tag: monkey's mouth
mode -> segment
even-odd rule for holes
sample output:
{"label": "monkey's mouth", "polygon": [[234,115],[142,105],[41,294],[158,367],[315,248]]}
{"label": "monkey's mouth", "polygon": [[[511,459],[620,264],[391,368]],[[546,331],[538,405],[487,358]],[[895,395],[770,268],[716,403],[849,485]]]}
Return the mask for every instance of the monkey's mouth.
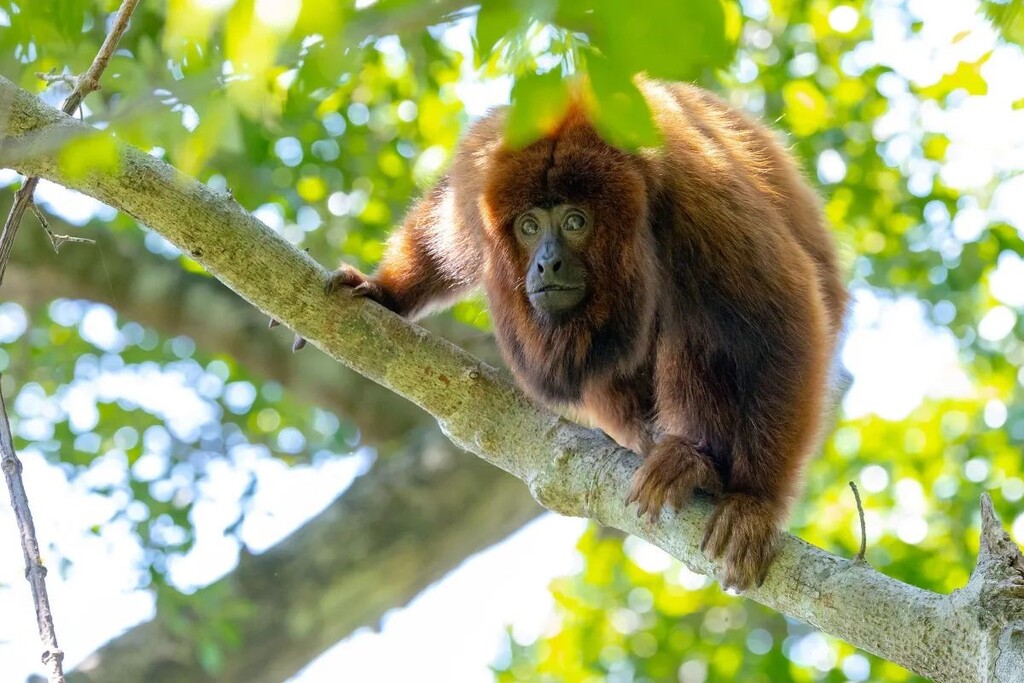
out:
{"label": "monkey's mouth", "polygon": [[584,288],[579,285],[570,285],[548,284],[540,287],[528,293],[531,297],[540,294],[550,292],[570,291],[581,290]]}
{"label": "monkey's mouth", "polygon": [[544,285],[528,293],[530,303],[537,311],[548,314],[558,314],[567,312],[581,303],[585,294],[585,287],[581,285],[553,284]]}

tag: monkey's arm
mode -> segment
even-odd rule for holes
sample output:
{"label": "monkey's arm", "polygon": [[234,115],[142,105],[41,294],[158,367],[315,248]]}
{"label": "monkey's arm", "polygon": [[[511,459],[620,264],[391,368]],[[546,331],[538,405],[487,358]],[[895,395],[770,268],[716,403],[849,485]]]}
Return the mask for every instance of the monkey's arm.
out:
{"label": "monkey's arm", "polygon": [[479,275],[479,252],[472,235],[457,209],[448,179],[444,179],[412,207],[400,228],[393,233],[381,262],[373,276],[367,276],[351,266],[343,265],[333,273],[327,285],[328,293],[350,287],[354,296],[365,296],[403,316],[416,319],[431,311],[451,304],[477,283]]}

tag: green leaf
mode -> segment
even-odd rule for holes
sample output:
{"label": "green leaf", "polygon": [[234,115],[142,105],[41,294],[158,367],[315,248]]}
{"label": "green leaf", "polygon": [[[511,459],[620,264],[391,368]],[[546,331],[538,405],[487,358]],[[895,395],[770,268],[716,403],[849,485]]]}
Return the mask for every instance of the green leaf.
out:
{"label": "green leaf", "polygon": [[98,133],[72,139],[63,146],[59,153],[59,163],[63,172],[73,177],[84,177],[91,173],[113,172],[117,169],[120,162],[119,154],[116,143],[108,134]]}
{"label": "green leaf", "polygon": [[557,69],[541,75],[530,74],[517,79],[512,92],[512,103],[506,131],[507,143],[513,147],[523,147],[553,131],[562,120],[569,106],[570,96],[565,80]]}
{"label": "green leaf", "polygon": [[783,88],[783,98],[785,105],[787,118],[790,126],[795,133],[802,136],[810,135],[824,128],[830,119],[831,114],[828,102],[815,84],[809,80],[800,80],[787,83]]}
{"label": "green leaf", "polygon": [[929,98],[940,99],[957,89],[962,89],[971,95],[985,95],[988,90],[988,85],[984,77],[981,73],[981,68],[992,54],[988,52],[980,59],[974,62],[960,62],[954,72],[945,75],[935,84],[918,89],[921,95]]}
{"label": "green leaf", "polygon": [[594,13],[593,45],[620,68],[631,73],[644,72],[653,77],[679,80],[696,78],[705,68],[726,66],[733,55],[734,45],[727,35],[726,14],[721,0],[692,0],[685,2],[674,0],[647,0],[639,12],[635,4],[616,0],[602,4]]}
{"label": "green leaf", "polygon": [[522,29],[525,25],[527,17],[521,10],[508,0],[491,0],[482,4],[477,16],[474,38],[475,55],[477,68],[487,60],[498,43],[505,35],[514,30]]}
{"label": "green leaf", "polygon": [[626,72],[609,60],[591,59],[588,64],[594,103],[593,117],[595,126],[603,137],[612,144],[627,150],[660,145],[662,139],[652,120],[649,106],[637,87]]}
{"label": "green leaf", "polygon": [[224,652],[218,643],[213,641],[203,639],[198,644],[198,653],[201,666],[207,672],[213,674],[219,673],[223,670],[224,662]]}

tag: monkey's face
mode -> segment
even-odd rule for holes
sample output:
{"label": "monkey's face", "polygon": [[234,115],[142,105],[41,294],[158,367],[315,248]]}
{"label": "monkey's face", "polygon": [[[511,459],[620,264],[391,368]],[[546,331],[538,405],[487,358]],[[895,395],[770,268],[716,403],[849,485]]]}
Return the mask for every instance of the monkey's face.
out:
{"label": "monkey's face", "polygon": [[587,213],[582,207],[572,204],[560,204],[549,208],[532,208],[516,217],[514,228],[517,240],[528,255],[525,277],[526,294],[531,305],[537,313],[556,319],[571,315],[587,297],[587,270],[581,254],[592,226]]}
{"label": "monkey's face", "polygon": [[499,338],[511,345],[529,343],[549,353],[554,339],[572,339],[572,354],[586,356],[593,333],[606,338],[620,330],[642,341],[645,337],[635,330],[648,325],[646,318],[639,324],[631,319],[653,308],[655,268],[644,167],[639,157],[608,146],[580,114],[548,136],[524,148],[501,147],[484,159],[481,195],[477,198],[486,264],[484,282]]}

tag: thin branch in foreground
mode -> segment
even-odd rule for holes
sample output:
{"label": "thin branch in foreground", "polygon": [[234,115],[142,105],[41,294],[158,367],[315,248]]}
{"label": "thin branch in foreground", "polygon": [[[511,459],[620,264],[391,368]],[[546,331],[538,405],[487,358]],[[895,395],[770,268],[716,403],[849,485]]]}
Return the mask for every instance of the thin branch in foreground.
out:
{"label": "thin branch in foreground", "polygon": [[97,240],[81,237],[76,237],[68,235],[58,235],[53,232],[46,217],[35,202],[31,200],[30,205],[33,213],[46,233],[50,241],[55,253],[59,254],[61,248],[67,243],[82,243],[95,245]]}
{"label": "thin branch in foreground", "polygon": [[865,514],[858,488],[854,482],[850,480],[849,485],[852,490],[855,497],[859,518],[861,533],[861,539],[860,548],[854,559],[855,562],[859,562],[864,561],[866,552],[866,527]]}
{"label": "thin branch in foreground", "polygon": [[[64,655],[57,642],[45,581],[46,569],[42,562],[32,516],[22,478],[22,465],[16,454],[2,394],[0,390],[0,456],[18,528],[26,566],[26,579],[30,582],[40,635],[44,648],[42,658],[50,683],[64,683],[63,662]],[[88,70],[80,77],[74,80],[74,86],[62,106],[62,111],[69,115],[78,110],[86,96],[100,88],[99,81],[128,25],[131,15],[140,0],[124,0],[110,30]],[[57,252],[65,242],[91,242],[86,239],[55,235],[50,228],[47,220],[34,204],[33,196],[40,178],[30,175],[15,195],[15,201],[0,234],[0,284],[9,261],[17,231],[25,213],[31,206]]]}
{"label": "thin branch in foreground", "polygon": [[[60,109],[66,114],[71,115],[78,110],[87,95],[100,89],[99,79],[107,66],[121,38],[127,29],[131,15],[140,0],[123,0],[110,30],[88,70],[81,76],[73,80],[74,86]],[[32,203],[34,192],[39,181],[39,177],[28,177],[15,196],[15,201],[0,233],[0,284],[1,286],[17,232],[25,212]],[[79,237],[62,240],[61,245],[67,241],[83,241]],[[44,226],[53,241],[53,234]],[[55,249],[60,249],[56,242]]]}
{"label": "thin branch in foreground", "polygon": [[26,578],[30,584],[36,611],[38,629],[44,648],[41,660],[48,669],[48,680],[52,683],[64,683],[63,662],[64,655],[57,642],[45,581],[47,571],[42,561],[31,512],[21,476],[22,465],[16,454],[1,387],[0,388],[0,461],[7,483],[23,550],[26,568]]}

